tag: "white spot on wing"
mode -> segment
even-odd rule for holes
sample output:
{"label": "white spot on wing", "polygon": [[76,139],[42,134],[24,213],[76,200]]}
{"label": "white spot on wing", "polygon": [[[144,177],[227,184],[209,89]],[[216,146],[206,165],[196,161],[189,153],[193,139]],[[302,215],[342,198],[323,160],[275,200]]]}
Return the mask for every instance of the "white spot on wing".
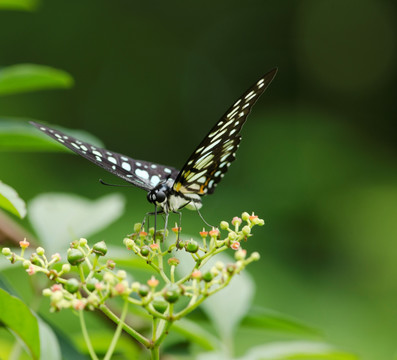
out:
{"label": "white spot on wing", "polygon": [[78,145],[72,142],[71,141],[71,145],[77,149],[80,149]]}
{"label": "white spot on wing", "polygon": [[149,175],[147,171],[139,169],[136,169],[135,172],[136,175],[144,179],[149,179]]}
{"label": "white spot on wing", "polygon": [[102,157],[102,154],[98,151],[95,150],[91,152],[93,153],[93,154],[98,156],[101,157]]}
{"label": "white spot on wing", "polygon": [[152,186],[156,186],[160,181],[160,180],[159,176],[155,175],[152,176],[150,181]]}
{"label": "white spot on wing", "polygon": [[166,168],[164,168],[164,172],[167,172],[165,173],[171,174],[172,172],[170,169]]}
{"label": "white spot on wing", "polygon": [[151,168],[156,169],[157,167],[157,165],[153,164],[152,163]]}
{"label": "white spot on wing", "polygon": [[131,165],[129,163],[125,162],[122,163],[122,168],[128,171],[131,171]]}
{"label": "white spot on wing", "polygon": [[114,164],[117,164],[117,161],[114,157],[110,156],[106,159],[108,159],[108,161]]}

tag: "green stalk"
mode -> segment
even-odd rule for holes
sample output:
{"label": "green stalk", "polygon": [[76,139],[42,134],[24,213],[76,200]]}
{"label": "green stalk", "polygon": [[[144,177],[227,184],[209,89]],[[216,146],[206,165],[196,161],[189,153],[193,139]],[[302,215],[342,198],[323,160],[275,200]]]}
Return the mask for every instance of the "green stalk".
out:
{"label": "green stalk", "polygon": [[[123,328],[128,334],[139,342],[143,345],[148,348],[150,347],[150,341],[138,332],[129,326],[127,324],[123,323]],[[119,319],[105,304],[101,305],[100,306],[101,311],[115,323],[119,323]]]}
{"label": "green stalk", "polygon": [[127,314],[129,302],[125,299],[121,315],[115,333],[113,337],[110,345],[106,354],[104,358],[104,360],[110,360],[116,346],[118,340],[121,334],[121,332],[125,323],[124,322],[125,318]]}
{"label": "green stalk", "polygon": [[82,310],[79,311],[80,325],[82,330],[83,336],[85,340],[91,359],[95,360],[99,360],[97,356],[96,355],[89,337],[86,326],[84,316],[84,311]]}

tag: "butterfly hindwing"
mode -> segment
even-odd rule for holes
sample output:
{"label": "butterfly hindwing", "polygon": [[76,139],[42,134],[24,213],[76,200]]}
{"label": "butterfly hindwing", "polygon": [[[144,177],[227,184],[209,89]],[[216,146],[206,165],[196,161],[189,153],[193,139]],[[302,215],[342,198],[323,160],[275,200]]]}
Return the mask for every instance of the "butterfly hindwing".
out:
{"label": "butterfly hindwing", "polygon": [[60,131],[38,123],[30,122],[34,126],[66,147],[96,164],[101,167],[138,187],[148,191],[157,185],[160,181],[172,177],[174,180],[179,172],[177,169],[145,161],[133,159],[127,156],[110,151],[90,144],[77,139]]}
{"label": "butterfly hindwing", "polygon": [[241,138],[240,133],[243,126],[252,107],[260,96],[266,89],[273,79],[277,72],[277,69],[273,69],[262,77],[235,102],[222,117],[202,141],[190,157],[176,178],[173,188],[175,191],[185,193],[196,193],[200,195],[210,194],[214,191],[217,184],[222,178],[235,158],[235,153],[239,145]]}

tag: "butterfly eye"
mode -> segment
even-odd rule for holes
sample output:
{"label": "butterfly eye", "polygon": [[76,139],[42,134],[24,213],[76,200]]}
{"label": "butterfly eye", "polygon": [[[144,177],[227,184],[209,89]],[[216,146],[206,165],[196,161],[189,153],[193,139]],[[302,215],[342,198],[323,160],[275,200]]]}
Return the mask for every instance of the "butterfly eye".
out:
{"label": "butterfly eye", "polygon": [[147,200],[151,203],[154,203],[157,199],[156,194],[155,194],[152,192],[148,192],[147,196]]}
{"label": "butterfly eye", "polygon": [[156,201],[160,203],[164,202],[164,201],[166,198],[166,196],[164,192],[162,191],[158,191],[155,196],[156,197]]}

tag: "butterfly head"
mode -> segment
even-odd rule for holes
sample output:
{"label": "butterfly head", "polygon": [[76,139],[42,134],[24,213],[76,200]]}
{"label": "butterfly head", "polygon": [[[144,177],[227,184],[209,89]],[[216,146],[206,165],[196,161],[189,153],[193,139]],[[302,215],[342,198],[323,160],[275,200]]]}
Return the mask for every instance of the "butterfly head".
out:
{"label": "butterfly head", "polygon": [[161,204],[165,202],[167,198],[168,192],[169,194],[170,188],[166,185],[168,184],[162,183],[164,184],[160,184],[153,189],[148,192],[147,194],[147,198],[150,203],[159,204]]}

